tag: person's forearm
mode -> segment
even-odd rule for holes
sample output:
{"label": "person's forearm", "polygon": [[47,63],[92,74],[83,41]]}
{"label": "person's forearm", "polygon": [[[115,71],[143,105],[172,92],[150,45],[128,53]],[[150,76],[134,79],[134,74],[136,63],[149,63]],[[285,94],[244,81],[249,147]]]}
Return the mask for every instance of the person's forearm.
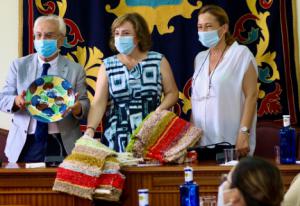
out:
{"label": "person's forearm", "polygon": [[87,123],[87,127],[91,127],[95,129],[95,131],[100,122],[101,121],[104,114],[106,108],[106,104],[102,103],[103,104],[92,103],[90,107],[89,113],[88,114]]}
{"label": "person's forearm", "polygon": [[102,119],[106,109],[107,103],[108,102],[104,99],[97,101],[95,101],[98,98],[94,97],[94,100],[91,104],[90,109],[88,114],[87,123],[87,128],[85,132],[85,135],[87,135],[91,137],[94,137],[94,135],[99,124]]}
{"label": "person's forearm", "polygon": [[178,99],[178,92],[172,92],[174,93],[169,93],[164,96],[163,100],[159,106],[159,109],[162,110],[169,109],[177,103]]}
{"label": "person's forearm", "polygon": [[99,71],[96,84],[96,91],[92,102],[90,106],[90,109],[88,114],[87,123],[87,129],[85,133],[85,134],[90,136],[93,137],[96,130],[100,122],[101,121],[106,110],[106,107],[108,103],[108,83],[106,74],[104,64],[102,64],[99,70]]}
{"label": "person's forearm", "polygon": [[245,126],[250,129],[252,126],[253,118],[255,114],[257,101],[257,97],[256,95],[252,95],[248,97],[247,96],[245,100],[243,114],[241,119],[240,126]]}

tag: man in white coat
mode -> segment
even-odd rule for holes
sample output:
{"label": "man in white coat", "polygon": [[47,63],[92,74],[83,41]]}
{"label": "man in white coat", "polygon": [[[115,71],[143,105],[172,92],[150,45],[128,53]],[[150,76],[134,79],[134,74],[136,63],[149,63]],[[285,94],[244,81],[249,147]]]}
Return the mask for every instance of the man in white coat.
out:
{"label": "man in white coat", "polygon": [[[59,54],[59,49],[63,44],[66,33],[66,25],[61,17],[54,15],[42,16],[36,19],[33,30],[35,38],[34,45],[37,52],[21,58],[14,60],[10,66],[9,72],[4,86],[0,92],[0,110],[4,112],[13,113],[12,124],[9,132],[5,149],[5,153],[8,158],[9,162],[37,162],[44,161],[48,150],[52,151],[63,150],[63,156],[69,154],[74,146],[75,141],[81,136],[80,125],[79,120],[86,117],[90,104],[87,95],[85,76],[85,72],[80,65],[67,59]],[[60,121],[52,123],[48,123],[48,136],[43,137],[43,141],[37,141],[36,132],[38,121],[32,118],[26,110],[25,95],[27,89],[32,82],[41,76],[45,63],[50,65],[47,74],[59,76],[69,81],[72,85],[74,92],[78,94],[75,104],[67,109],[67,115]]]}

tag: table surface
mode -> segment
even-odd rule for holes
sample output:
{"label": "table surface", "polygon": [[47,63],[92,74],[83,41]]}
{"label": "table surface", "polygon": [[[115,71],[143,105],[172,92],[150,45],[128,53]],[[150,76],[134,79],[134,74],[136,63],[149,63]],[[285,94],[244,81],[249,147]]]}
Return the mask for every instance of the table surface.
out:
{"label": "table surface", "polygon": [[[232,166],[221,166],[211,162],[202,162],[198,163],[181,165],[170,165],[139,167],[135,166],[123,167],[121,171],[126,177],[125,186],[121,200],[121,205],[138,205],[138,201],[137,190],[141,188],[149,188],[149,199],[150,205],[162,206],[169,205],[179,206],[179,185],[183,183],[184,179],[184,174],[183,170],[185,166],[189,166],[193,167],[194,173],[194,180],[200,185],[200,195],[216,195],[220,180],[221,175],[229,172]],[[24,164],[10,164],[4,163],[0,169],[0,205],[27,205],[35,206],[39,205],[50,206],[55,205],[78,206],[87,206],[92,204],[91,201],[83,199],[63,193],[52,192],[52,188],[56,173],[56,168],[36,168],[26,169]],[[282,175],[285,187],[288,188],[294,176],[300,172],[300,165],[277,165]]]}

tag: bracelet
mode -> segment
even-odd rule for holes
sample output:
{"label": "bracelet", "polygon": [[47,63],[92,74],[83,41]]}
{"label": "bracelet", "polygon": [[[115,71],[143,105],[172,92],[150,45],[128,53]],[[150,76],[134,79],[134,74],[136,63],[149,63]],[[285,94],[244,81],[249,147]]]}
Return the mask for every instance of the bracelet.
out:
{"label": "bracelet", "polygon": [[87,129],[92,129],[95,134],[96,130],[95,128],[91,126],[87,126]]}

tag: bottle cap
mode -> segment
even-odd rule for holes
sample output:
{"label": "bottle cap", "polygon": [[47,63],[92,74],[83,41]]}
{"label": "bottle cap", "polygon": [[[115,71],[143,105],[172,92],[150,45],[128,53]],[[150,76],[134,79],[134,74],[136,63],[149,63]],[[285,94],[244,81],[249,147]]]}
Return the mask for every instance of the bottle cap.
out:
{"label": "bottle cap", "polygon": [[149,193],[149,189],[138,189],[138,193]]}
{"label": "bottle cap", "polygon": [[184,169],[184,171],[193,171],[193,168],[189,166],[186,166]]}

